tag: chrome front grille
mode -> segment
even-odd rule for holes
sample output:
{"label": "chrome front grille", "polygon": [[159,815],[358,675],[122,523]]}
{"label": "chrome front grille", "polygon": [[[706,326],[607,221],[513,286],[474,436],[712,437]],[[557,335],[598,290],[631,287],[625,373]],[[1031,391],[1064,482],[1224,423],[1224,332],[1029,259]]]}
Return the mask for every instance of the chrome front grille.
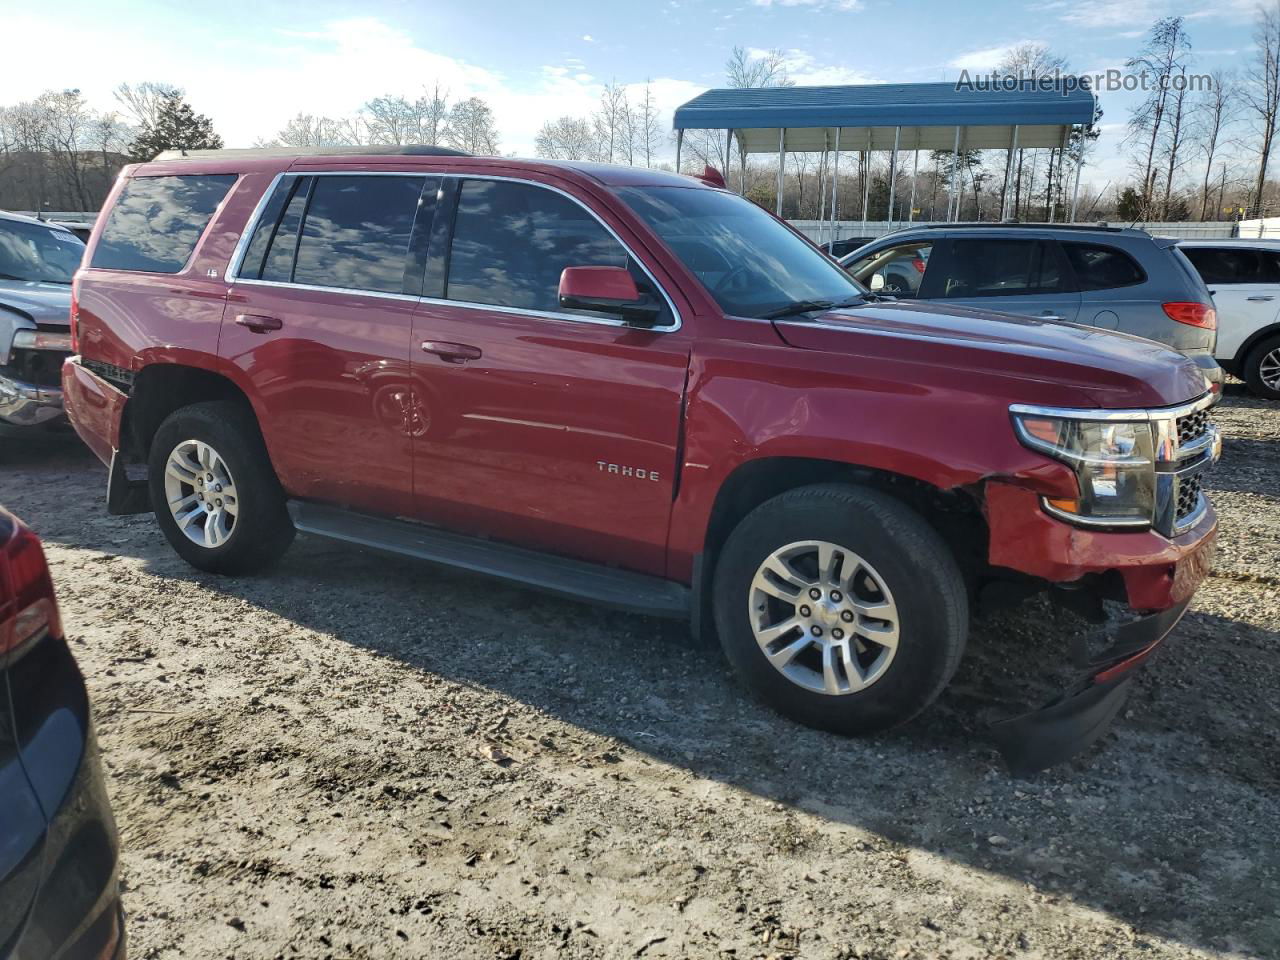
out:
{"label": "chrome front grille", "polygon": [[1202,487],[1203,474],[1215,463],[1218,447],[1217,430],[1211,419],[1211,409],[1219,398],[1212,394],[1178,411],[1169,419],[1160,419],[1160,411],[1152,411],[1153,426],[1156,432],[1156,504],[1155,529],[1166,536],[1175,536],[1190,528],[1200,519],[1208,505]]}

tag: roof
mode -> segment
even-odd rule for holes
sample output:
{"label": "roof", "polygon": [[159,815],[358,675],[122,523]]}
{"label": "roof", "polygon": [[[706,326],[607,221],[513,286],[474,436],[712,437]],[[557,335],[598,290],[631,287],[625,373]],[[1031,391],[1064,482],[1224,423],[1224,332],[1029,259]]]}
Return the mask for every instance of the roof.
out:
{"label": "roof", "polygon": [[902,127],[899,145],[902,149],[953,149],[956,126],[962,127],[962,146],[975,149],[1008,148],[1014,124],[1018,126],[1021,147],[1060,146],[1065,131],[1074,125],[1093,122],[1095,96],[1081,86],[1020,87],[1014,90],[978,89],[978,83],[961,88],[957,83],[939,83],[777,87],[709,90],[675,109],[673,129],[733,129],[743,135],[749,152],[777,152],[780,129],[785,129],[787,151],[811,151],[834,147],[835,131],[839,129],[842,150],[887,150],[893,148],[895,128]]}
{"label": "roof", "polygon": [[1264,237],[1258,238],[1242,237],[1197,238],[1178,241],[1178,246],[1193,247],[1216,247],[1229,246],[1256,247],[1260,249],[1275,249],[1280,246],[1280,239]]}
{"label": "roof", "polygon": [[37,224],[52,229],[66,232],[70,232],[67,227],[49,220],[0,210],[0,220],[15,221],[30,224]]}
{"label": "roof", "polygon": [[404,145],[367,145],[353,146],[230,148],[212,149],[177,149],[162,151],[150,162],[190,159],[273,158],[327,156],[471,156],[465,152],[433,145],[408,144]]}

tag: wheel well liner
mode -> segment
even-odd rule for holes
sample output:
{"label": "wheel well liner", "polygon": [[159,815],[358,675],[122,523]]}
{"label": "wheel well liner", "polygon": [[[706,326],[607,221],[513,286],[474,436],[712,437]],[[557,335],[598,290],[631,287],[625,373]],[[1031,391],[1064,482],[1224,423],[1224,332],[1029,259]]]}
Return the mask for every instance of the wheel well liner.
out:
{"label": "wheel well liner", "polygon": [[242,403],[252,412],[248,398],[234,382],[225,376],[195,367],[180,364],[158,363],[143,367],[136,375],[125,410],[121,439],[129,444],[129,451],[134,457],[146,460],[151,440],[160,424],[175,410],[196,403],[215,400],[230,400]]}

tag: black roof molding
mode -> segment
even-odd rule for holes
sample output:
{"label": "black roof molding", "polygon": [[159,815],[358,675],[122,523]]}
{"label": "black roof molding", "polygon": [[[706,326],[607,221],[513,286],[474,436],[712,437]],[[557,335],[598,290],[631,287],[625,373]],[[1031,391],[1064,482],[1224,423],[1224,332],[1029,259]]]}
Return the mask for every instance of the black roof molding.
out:
{"label": "black roof molding", "polygon": [[408,144],[402,145],[333,146],[329,147],[273,147],[187,150],[183,149],[168,150],[157,154],[152,161],[169,161],[187,159],[274,157],[377,156],[472,156],[466,152],[432,145]]}

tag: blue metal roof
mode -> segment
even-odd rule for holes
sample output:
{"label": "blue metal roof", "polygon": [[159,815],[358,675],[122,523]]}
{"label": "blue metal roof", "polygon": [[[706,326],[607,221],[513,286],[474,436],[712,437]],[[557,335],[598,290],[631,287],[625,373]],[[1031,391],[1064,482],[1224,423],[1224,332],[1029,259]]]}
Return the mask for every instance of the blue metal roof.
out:
{"label": "blue metal roof", "polygon": [[675,110],[673,129],[848,128],[860,127],[997,126],[1057,126],[1091,123],[1094,115],[1094,95],[1086,89],[1052,89],[978,90],[958,87],[954,82],[940,83],[789,87],[708,90]]}

